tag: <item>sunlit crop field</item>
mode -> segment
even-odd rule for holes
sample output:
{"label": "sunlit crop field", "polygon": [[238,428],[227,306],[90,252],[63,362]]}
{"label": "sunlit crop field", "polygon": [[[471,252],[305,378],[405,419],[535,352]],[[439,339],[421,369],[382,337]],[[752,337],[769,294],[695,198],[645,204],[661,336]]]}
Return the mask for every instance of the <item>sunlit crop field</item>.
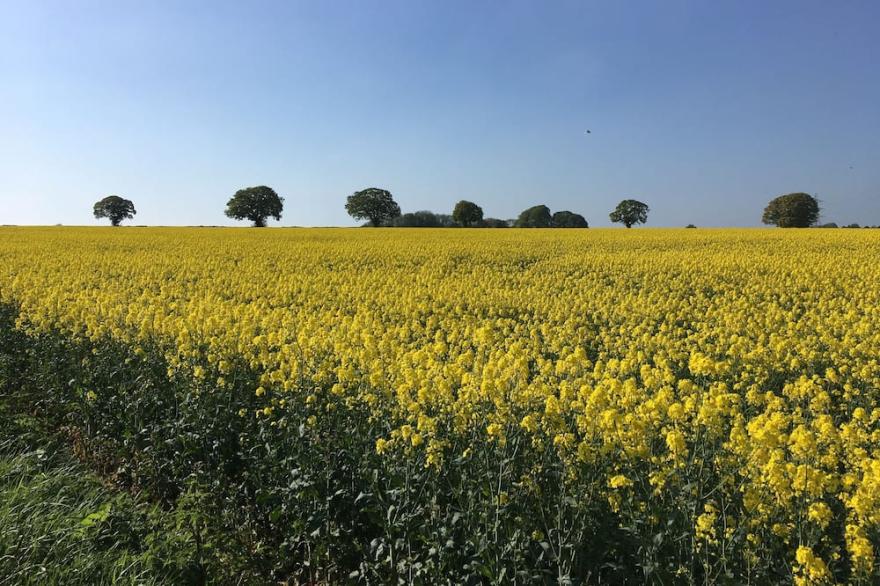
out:
{"label": "sunlit crop field", "polygon": [[[79,427],[104,430],[117,460],[143,485],[162,474],[154,444],[193,432],[208,439],[237,437],[229,448],[185,447],[162,458],[232,480],[208,490],[241,495],[230,507],[279,553],[272,571],[330,581],[459,581],[470,575],[497,582],[646,580],[662,582],[877,582],[880,512],[880,232],[863,230],[617,230],[2,228],[0,232],[0,301],[17,312],[16,326],[32,337],[62,339],[91,350],[67,368],[70,385],[56,400],[69,400]],[[118,371],[162,365],[151,383],[219,427],[160,427],[164,416],[150,416],[117,385],[90,380],[91,362],[113,355]],[[310,474],[309,492],[295,483]]]}

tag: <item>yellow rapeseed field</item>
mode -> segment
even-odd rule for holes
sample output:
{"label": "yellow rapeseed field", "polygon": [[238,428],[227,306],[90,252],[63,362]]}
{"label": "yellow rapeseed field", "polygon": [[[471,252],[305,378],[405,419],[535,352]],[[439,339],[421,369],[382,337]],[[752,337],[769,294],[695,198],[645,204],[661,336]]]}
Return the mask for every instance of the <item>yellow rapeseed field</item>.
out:
{"label": "yellow rapeseed field", "polygon": [[[705,576],[719,578],[734,564],[736,575],[780,562],[798,584],[876,580],[880,505],[880,232],[867,230],[663,229],[614,230],[4,228],[0,230],[0,301],[18,307],[18,327],[32,334],[49,331],[94,342],[111,338],[135,349],[160,347],[170,376],[192,377],[201,392],[226,393],[240,368],[258,373],[253,406],[235,414],[274,428],[284,428],[292,411],[307,414],[307,425],[319,426],[330,408],[365,408],[384,430],[370,441],[378,457],[411,461],[440,478],[475,451],[552,454],[564,471],[561,481],[606,504],[616,526],[632,526],[649,541],[665,531],[669,514],[682,512],[688,546]],[[499,508],[538,488],[528,471],[492,496]],[[534,530],[535,541],[550,540],[543,530]],[[534,459],[535,478],[543,465]]]}

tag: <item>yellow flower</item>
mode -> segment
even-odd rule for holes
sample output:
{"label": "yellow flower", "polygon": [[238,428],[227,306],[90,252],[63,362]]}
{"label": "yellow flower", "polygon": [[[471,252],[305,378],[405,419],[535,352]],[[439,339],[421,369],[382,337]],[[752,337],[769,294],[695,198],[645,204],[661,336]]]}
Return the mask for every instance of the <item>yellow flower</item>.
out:
{"label": "yellow flower", "polygon": [[847,548],[856,574],[869,574],[874,566],[874,550],[871,541],[868,539],[866,531],[861,527],[851,524],[847,524],[845,529]]}
{"label": "yellow flower", "polygon": [[673,456],[677,458],[685,457],[687,454],[687,445],[683,434],[677,430],[673,430],[668,432],[665,439],[667,447]]}
{"label": "yellow flower", "polygon": [[520,423],[520,428],[521,426],[524,430],[534,433],[537,429],[537,419],[532,413],[523,417]]}
{"label": "yellow flower", "polygon": [[632,481],[624,475],[619,474],[610,478],[608,484],[610,488],[617,489],[632,486]]}
{"label": "yellow flower", "polygon": [[830,522],[832,518],[832,511],[826,504],[821,502],[811,504],[808,510],[808,518],[819,526],[824,529]]}
{"label": "yellow flower", "polygon": [[705,540],[711,543],[715,543],[715,534],[716,536],[715,525],[718,511],[716,507],[709,503],[704,504],[704,512],[697,517],[695,524],[695,534],[698,539]]}
{"label": "yellow flower", "polygon": [[827,580],[831,577],[826,564],[823,560],[815,555],[811,548],[804,546],[799,546],[796,552],[796,562],[795,573],[797,583],[804,584],[820,584]]}

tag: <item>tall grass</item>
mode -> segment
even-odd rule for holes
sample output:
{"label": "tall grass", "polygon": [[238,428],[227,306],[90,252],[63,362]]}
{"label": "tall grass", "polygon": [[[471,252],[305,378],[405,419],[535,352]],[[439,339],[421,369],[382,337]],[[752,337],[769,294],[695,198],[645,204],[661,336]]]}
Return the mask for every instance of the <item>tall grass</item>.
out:
{"label": "tall grass", "polygon": [[28,401],[27,378],[17,378],[16,357],[12,353],[14,332],[0,331],[0,456],[0,586],[14,586],[55,584],[74,585],[127,584],[145,586],[153,584],[199,584],[205,582],[205,573],[198,559],[194,541],[181,520],[186,516],[176,508],[162,509],[141,496],[109,485],[74,457],[64,439],[51,429],[38,401]]}

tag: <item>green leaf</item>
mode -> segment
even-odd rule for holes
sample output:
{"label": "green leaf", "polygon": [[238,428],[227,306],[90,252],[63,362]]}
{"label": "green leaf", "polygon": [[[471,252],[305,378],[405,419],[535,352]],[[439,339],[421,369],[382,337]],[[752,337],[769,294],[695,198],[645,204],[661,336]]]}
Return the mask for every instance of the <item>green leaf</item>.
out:
{"label": "green leaf", "polygon": [[111,502],[106,502],[96,511],[86,516],[80,522],[81,527],[91,527],[100,523],[106,520],[111,512],[112,506]]}

